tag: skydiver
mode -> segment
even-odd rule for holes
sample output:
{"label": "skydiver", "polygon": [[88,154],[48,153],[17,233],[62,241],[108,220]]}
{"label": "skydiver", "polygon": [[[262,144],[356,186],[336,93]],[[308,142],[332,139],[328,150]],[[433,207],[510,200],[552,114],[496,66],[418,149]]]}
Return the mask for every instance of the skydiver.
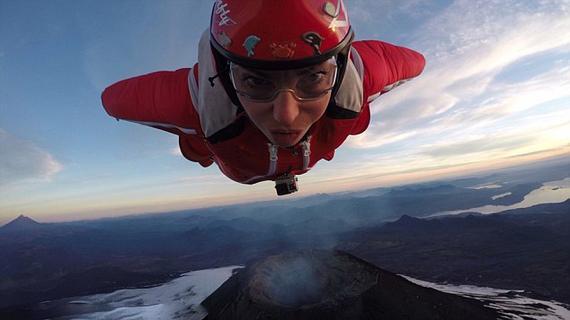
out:
{"label": "skydiver", "polygon": [[155,72],[120,81],[106,88],[102,94],[102,102],[107,113],[113,117],[154,127],[179,135],[179,148],[185,158],[207,168],[215,162],[223,174],[237,182],[251,184],[267,180],[275,181],[278,196],[297,191],[296,176],[308,172],[320,159],[331,160],[335,151],[349,135],[356,135],[365,131],[370,121],[369,104],[384,93],[420,74],[425,66],[424,56],[410,49],[375,40],[353,41],[354,35],[342,0],[318,0],[310,1],[216,0],[213,7],[209,29],[204,32],[198,46],[198,61],[192,68]]}

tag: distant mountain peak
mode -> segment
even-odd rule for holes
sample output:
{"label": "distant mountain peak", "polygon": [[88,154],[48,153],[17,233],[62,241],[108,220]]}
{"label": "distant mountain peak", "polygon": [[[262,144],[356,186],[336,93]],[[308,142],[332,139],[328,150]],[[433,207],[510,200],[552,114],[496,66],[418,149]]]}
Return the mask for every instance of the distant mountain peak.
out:
{"label": "distant mountain peak", "polygon": [[405,214],[401,216],[396,222],[401,224],[404,223],[416,223],[421,221],[421,219],[419,218],[413,217]]}
{"label": "distant mountain peak", "polygon": [[16,222],[17,221],[21,223],[24,223],[41,224],[29,217],[24,215],[25,214],[20,214],[17,218],[12,221],[12,222]]}
{"label": "distant mountain peak", "polygon": [[399,219],[392,222],[387,223],[385,227],[398,228],[420,228],[425,226],[426,222],[426,220],[404,214]]}
{"label": "distant mountain peak", "polygon": [[35,229],[43,225],[41,224],[31,218],[22,214],[10,222],[1,227],[0,226],[0,230],[26,230]]}
{"label": "distant mountain peak", "polygon": [[432,193],[447,193],[455,191],[461,189],[453,185],[449,184],[422,184],[420,185],[412,185],[392,188],[389,192],[389,194],[394,195],[403,196],[414,195],[421,191],[423,194]]}

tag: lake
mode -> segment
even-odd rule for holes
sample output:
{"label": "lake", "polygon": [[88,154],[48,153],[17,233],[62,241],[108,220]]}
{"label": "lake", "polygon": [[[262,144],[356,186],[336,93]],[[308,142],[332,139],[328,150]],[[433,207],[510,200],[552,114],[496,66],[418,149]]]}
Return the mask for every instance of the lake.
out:
{"label": "lake", "polygon": [[[453,215],[468,212],[475,212],[483,214],[491,214],[513,209],[526,208],[541,204],[550,203],[560,203],[570,199],[570,177],[565,178],[565,179],[547,182],[543,184],[540,188],[534,190],[527,194],[521,202],[511,205],[488,205],[474,208],[459,210],[442,212],[427,216],[432,217],[448,215]],[[507,195],[499,192],[489,200],[493,201]]]}

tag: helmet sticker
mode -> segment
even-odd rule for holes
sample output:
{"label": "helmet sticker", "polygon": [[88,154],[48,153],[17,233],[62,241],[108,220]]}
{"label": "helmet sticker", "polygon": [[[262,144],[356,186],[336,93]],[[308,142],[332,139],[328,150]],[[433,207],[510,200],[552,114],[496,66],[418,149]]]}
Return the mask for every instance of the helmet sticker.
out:
{"label": "helmet sticker", "polygon": [[287,59],[292,58],[295,52],[296,43],[292,42],[287,42],[285,43],[274,43],[270,44],[270,48],[272,49],[272,55],[277,58]]}
{"label": "helmet sticker", "polygon": [[249,35],[245,40],[243,44],[243,46],[246,50],[249,58],[255,54],[254,49],[261,40],[262,39],[254,35]]}
{"label": "helmet sticker", "polygon": [[344,27],[348,27],[350,26],[348,21],[346,17],[345,16],[345,20],[339,20],[339,16],[341,9],[344,11],[344,5],[342,1],[343,0],[339,0],[338,6],[336,12],[335,11],[335,16],[332,20],[329,26],[329,27],[332,31],[336,31],[336,28],[339,27],[343,28]]}
{"label": "helmet sticker", "polygon": [[231,44],[232,42],[228,35],[224,32],[220,32],[219,35],[219,41],[222,46],[227,49]]}
{"label": "helmet sticker", "polygon": [[[335,7],[335,5],[330,2],[326,2],[324,5],[323,9],[326,14],[333,18],[335,18],[339,15],[340,11]],[[340,6],[339,7],[340,9]]]}
{"label": "helmet sticker", "polygon": [[[309,65],[331,56],[341,54],[348,56],[347,49],[353,41],[354,33],[349,23],[349,17],[343,0],[255,0],[249,5],[245,5],[247,1],[243,0],[212,0],[212,7],[209,32],[210,36],[210,43],[220,59],[230,60],[242,65],[265,70],[276,70],[291,69]],[[295,5],[283,9],[283,1]],[[219,68],[223,67],[224,63],[219,63]]]}
{"label": "helmet sticker", "polygon": [[223,0],[216,0],[215,5],[214,13],[217,14],[220,20],[218,24],[219,26],[234,25],[237,23],[229,17],[230,10],[228,9],[227,8],[228,4],[223,2]]}
{"label": "helmet sticker", "polygon": [[312,47],[315,55],[321,55],[320,46],[324,38],[317,33],[312,31],[306,33],[302,35],[302,39]]}

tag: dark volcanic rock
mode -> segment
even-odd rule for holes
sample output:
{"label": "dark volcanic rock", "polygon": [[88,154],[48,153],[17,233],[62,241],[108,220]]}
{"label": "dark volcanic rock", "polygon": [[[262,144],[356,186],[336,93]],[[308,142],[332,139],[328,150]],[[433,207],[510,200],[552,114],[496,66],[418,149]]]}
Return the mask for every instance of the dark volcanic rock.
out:
{"label": "dark volcanic rock", "polygon": [[497,319],[498,315],[494,310],[487,308],[481,302],[445,293],[416,285],[399,276],[383,270],[363,260],[342,251],[322,251],[312,250],[285,253],[268,257],[244,269],[238,271],[201,304],[208,310],[207,320],[251,319],[420,319],[465,319],[466,315],[471,319]]}

